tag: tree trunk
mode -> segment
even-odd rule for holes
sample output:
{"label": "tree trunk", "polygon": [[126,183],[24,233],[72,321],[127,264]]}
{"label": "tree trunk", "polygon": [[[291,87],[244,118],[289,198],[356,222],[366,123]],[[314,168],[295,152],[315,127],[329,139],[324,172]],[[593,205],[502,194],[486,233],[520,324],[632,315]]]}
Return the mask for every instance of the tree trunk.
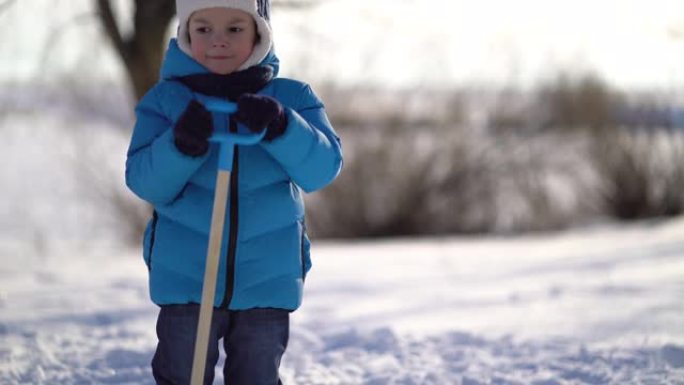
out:
{"label": "tree trunk", "polygon": [[135,0],[135,10],[133,30],[130,36],[122,36],[111,7],[110,0],[96,0],[98,8],[99,17],[109,39],[126,68],[135,98],[139,100],[157,81],[164,52],[164,44],[167,30],[170,22],[175,14],[175,0]]}

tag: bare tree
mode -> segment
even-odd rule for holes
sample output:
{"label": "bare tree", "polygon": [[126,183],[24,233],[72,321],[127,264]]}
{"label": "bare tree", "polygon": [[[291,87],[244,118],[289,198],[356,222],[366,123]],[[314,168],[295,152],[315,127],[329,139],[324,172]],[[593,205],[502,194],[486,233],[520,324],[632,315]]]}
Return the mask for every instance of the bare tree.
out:
{"label": "bare tree", "polygon": [[129,36],[124,36],[118,26],[109,0],[96,0],[99,18],[110,41],[124,64],[136,98],[140,99],[144,94],[157,80],[160,67],[163,56],[163,44],[168,26],[175,13],[175,0],[135,0],[135,8],[133,30]]}

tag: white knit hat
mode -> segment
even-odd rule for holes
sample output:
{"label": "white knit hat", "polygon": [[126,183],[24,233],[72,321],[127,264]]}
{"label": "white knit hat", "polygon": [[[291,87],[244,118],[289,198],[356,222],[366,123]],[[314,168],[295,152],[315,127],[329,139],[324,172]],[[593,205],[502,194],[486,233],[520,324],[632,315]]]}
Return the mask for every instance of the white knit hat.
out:
{"label": "white knit hat", "polygon": [[181,50],[192,57],[188,35],[188,22],[191,15],[195,12],[202,9],[218,7],[232,8],[241,10],[249,14],[254,18],[257,28],[257,32],[260,38],[255,46],[251,55],[237,70],[242,70],[258,64],[266,57],[270,50],[272,45],[272,32],[269,24],[264,16],[268,17],[268,9],[259,9],[258,0],[176,0],[176,7],[179,24],[177,35],[178,44]]}

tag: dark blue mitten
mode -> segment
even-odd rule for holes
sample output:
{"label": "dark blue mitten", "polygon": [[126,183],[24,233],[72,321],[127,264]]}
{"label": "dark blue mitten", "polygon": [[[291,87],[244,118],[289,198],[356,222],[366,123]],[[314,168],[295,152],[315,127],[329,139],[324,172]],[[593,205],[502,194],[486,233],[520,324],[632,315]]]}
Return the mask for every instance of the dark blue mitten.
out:
{"label": "dark blue mitten", "polygon": [[208,151],[209,145],[209,138],[213,131],[213,122],[211,113],[201,104],[193,99],[188,105],[176,124],[173,130],[175,140],[175,144],[179,151],[187,155],[194,157],[202,156]]}
{"label": "dark blue mitten", "polygon": [[234,116],[236,121],[245,125],[253,132],[261,132],[264,128],[267,130],[263,140],[270,141],[284,134],[287,124],[287,116],[281,104],[275,99],[268,96],[252,94],[244,94],[237,100],[238,109]]}

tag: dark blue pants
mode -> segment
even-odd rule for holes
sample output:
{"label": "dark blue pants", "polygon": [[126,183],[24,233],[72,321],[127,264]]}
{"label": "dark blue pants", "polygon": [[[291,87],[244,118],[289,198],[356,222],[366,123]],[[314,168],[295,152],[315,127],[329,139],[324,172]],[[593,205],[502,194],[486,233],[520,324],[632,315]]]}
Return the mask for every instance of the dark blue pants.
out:
{"label": "dark blue pants", "polygon": [[[224,367],[224,383],[232,385],[281,385],[278,373],[280,362],[287,345],[289,333],[289,311],[280,309],[259,308],[241,311],[233,311],[222,309],[214,309],[208,350],[204,384],[212,385],[214,377],[214,370],[219,357],[218,341],[222,338],[226,356]],[[159,342],[152,363],[153,375],[158,385],[189,385],[191,375],[197,324],[199,316],[199,305],[162,305],[157,322],[157,334]]]}

